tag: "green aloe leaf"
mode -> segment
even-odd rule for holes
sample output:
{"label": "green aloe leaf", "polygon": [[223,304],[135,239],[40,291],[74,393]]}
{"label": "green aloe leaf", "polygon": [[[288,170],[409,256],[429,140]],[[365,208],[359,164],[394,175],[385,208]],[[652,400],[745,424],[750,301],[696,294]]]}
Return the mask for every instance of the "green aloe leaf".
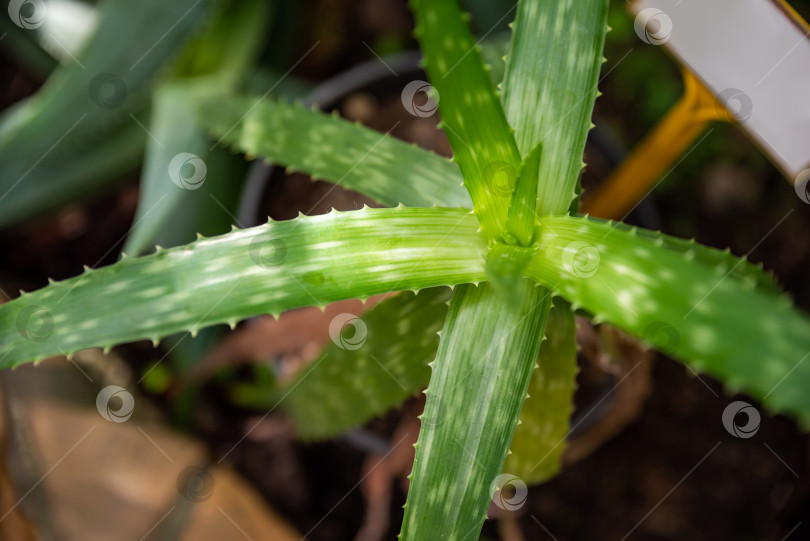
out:
{"label": "green aloe leaf", "polygon": [[522,165],[515,189],[513,193],[509,208],[506,227],[510,244],[518,244],[525,247],[531,245],[535,229],[535,202],[537,198],[537,179],[542,157],[542,145],[538,144],[526,157]]}
{"label": "green aloe leaf", "polygon": [[504,80],[502,100],[510,123],[515,129],[515,139],[523,156],[541,142],[545,151],[538,175],[538,215],[565,213],[576,195],[587,133],[591,127],[591,114],[596,96],[604,39],[607,28],[608,0],[560,0],[552,2],[521,0],[518,6]]}
{"label": "green aloe leaf", "polygon": [[[540,215],[565,212],[578,189],[583,153],[594,102],[598,94],[596,86],[601,64],[608,2],[604,0],[545,2],[523,0],[519,2],[504,78],[502,100],[519,149],[525,157],[520,179],[531,174],[535,176],[536,212]],[[576,362],[575,325],[567,303],[559,301],[549,317],[547,336],[531,383],[530,398],[526,401],[504,470],[530,484],[542,483],[558,471],[565,441],[575,384]],[[524,230],[529,219],[517,213],[526,214],[526,203],[519,207],[516,200],[521,189],[516,189],[509,211],[510,232],[518,238],[528,239],[531,234]],[[524,229],[515,229],[519,222]]]}
{"label": "green aloe leaf", "polygon": [[577,217],[560,216],[542,218],[538,239],[541,248],[527,269],[528,275],[594,314],[594,320],[609,322],[637,336],[666,353],[689,364],[693,369],[720,378],[732,391],[743,391],[760,400],[775,412],[793,414],[805,424],[810,423],[810,395],[807,391],[810,373],[810,318],[793,308],[789,300],[761,287],[756,280],[756,274],[738,271],[748,265],[741,260],[731,269],[713,261],[724,261],[728,255],[718,251],[712,259],[706,247],[691,253],[668,248],[683,242],[668,237],[616,227],[612,223]]}
{"label": "green aloe leaf", "polygon": [[501,294],[518,304],[520,292],[517,284],[524,279],[526,268],[534,255],[535,251],[534,247],[522,247],[496,242],[491,245],[487,255],[485,270],[489,281]]}
{"label": "green aloe leaf", "polygon": [[556,298],[547,320],[545,331],[546,338],[541,345],[537,369],[533,372],[526,400],[521,411],[520,422],[515,431],[503,471],[530,485],[543,483],[559,472],[573,406],[573,400],[576,387],[577,360],[576,323],[569,304],[564,299]]}
{"label": "green aloe leaf", "polygon": [[[15,187],[8,187],[6,191],[7,199],[0,192],[0,227],[25,219],[36,213],[58,208],[70,199],[96,196],[104,185],[121,180],[122,173],[136,169],[141,161],[146,144],[147,136],[135,122],[116,127],[103,141],[81,151],[81,159],[67,158],[60,163],[42,163],[33,170],[30,177],[24,177],[21,183]],[[40,175],[47,172],[49,184],[57,179],[61,183],[47,188],[39,188]],[[0,176],[0,187],[6,179],[11,177]]]}
{"label": "green aloe leaf", "polygon": [[754,285],[763,292],[770,293],[777,296],[782,296],[782,290],[770,273],[765,271],[761,264],[753,264],[744,257],[740,258],[731,253],[729,249],[719,250],[699,244],[694,239],[687,240],[640,228],[619,222],[608,221],[597,218],[588,217],[592,222],[609,224],[612,230],[617,230],[646,239],[668,249],[685,255],[687,259],[693,259],[700,264],[714,268],[719,272],[728,273],[730,277]]}
{"label": "green aloe leaf", "polygon": [[507,453],[536,360],[545,322],[545,316],[550,305],[550,295],[542,288],[524,280],[519,283],[520,303],[517,307],[488,284],[460,286],[455,290],[433,367],[412,473],[401,537],[404,541],[430,539],[477,539]]}
{"label": "green aloe leaf", "polygon": [[343,119],[288,103],[255,97],[220,98],[200,106],[200,121],[207,126],[214,137],[251,156],[259,157],[287,166],[289,170],[304,172],[316,179],[327,180],[362,193],[387,206],[395,206],[400,203],[410,206],[428,207],[433,205],[472,208],[469,197],[461,185],[461,176],[457,165],[438,155]]}
{"label": "green aloe leaf", "polygon": [[451,292],[449,288],[432,288],[421,292],[416,296],[406,291],[386,299],[361,316],[349,318],[353,314],[343,315],[344,323],[354,327],[353,342],[344,340],[331,328],[333,342],[321,352],[316,363],[297,376],[288,386],[280,405],[288,412],[294,421],[299,435],[306,439],[319,439],[333,436],[359,425],[397,406],[426,386],[430,376],[428,364],[435,356],[439,341],[438,333],[444,321]]}
{"label": "green aloe leaf", "polygon": [[503,31],[497,33],[491,34],[479,41],[480,48],[482,57],[490,77],[494,85],[499,88],[503,80],[505,69],[505,61],[509,48],[511,40],[511,31]]}
{"label": "green aloe leaf", "polygon": [[[243,405],[264,409],[279,404],[293,419],[299,436],[305,439],[325,439],[361,425],[397,406],[427,386],[430,376],[429,362],[434,359],[439,341],[438,333],[445,321],[452,293],[449,288],[432,288],[420,291],[418,295],[405,291],[384,300],[360,316],[346,321],[354,329],[351,342],[343,343],[336,339],[321,351],[312,367],[304,370],[284,387],[278,388],[273,380],[240,387],[240,395],[251,400]],[[529,391],[530,397],[524,404],[505,469],[530,483],[539,483],[556,473],[568,425],[576,368],[576,348],[573,315],[567,302],[557,298],[546,328],[547,339],[541,345],[537,369],[533,373]]]}
{"label": "green aloe leaf", "polygon": [[[206,155],[205,164],[207,175],[202,189],[183,191],[183,196],[163,225],[154,231],[153,242],[143,241],[151,246],[175,247],[193,242],[199,234],[206,236],[220,235],[231,230],[243,184],[242,179],[246,178],[248,164],[240,157],[234,155],[226,149],[217,148]],[[220,327],[210,327],[202,330],[193,338],[184,333],[167,337],[163,345],[163,349],[179,381],[179,394],[175,395],[173,402],[173,422],[179,427],[190,428],[200,389],[190,381],[186,382],[191,373],[191,367],[202,358],[226,331]],[[135,221],[130,235],[134,235],[138,229],[151,216],[147,214],[145,221]],[[147,367],[144,375],[147,379],[160,371]],[[125,248],[124,253],[132,256],[138,253]],[[166,181],[175,187],[171,181]]]}
{"label": "green aloe leaf", "polygon": [[[239,98],[242,104],[223,110],[220,100],[202,108],[205,121],[212,127],[215,136],[220,137],[233,127],[232,133],[227,133],[225,140],[241,151],[283,164],[317,177],[335,181],[343,179],[342,184],[389,204],[471,206],[457,166],[435,154],[424,151],[412,154],[414,147],[388,139],[381,141],[378,133],[329,115],[269,100]],[[346,350],[332,343],[317,356],[324,361],[295,378],[285,389],[276,389],[266,383],[242,388],[240,396],[248,396],[256,407],[269,407],[284,393],[290,392],[281,404],[295,421],[300,437],[317,439],[335,436],[345,430],[360,425],[394,407],[427,385],[430,372],[426,364],[434,358],[438,342],[437,333],[443,324],[451,295],[447,288],[421,291],[417,297],[405,292],[382,301],[360,318],[368,330],[368,339],[359,350]],[[345,176],[348,166],[336,153],[324,153],[324,145],[313,136],[320,131],[317,122],[326,125],[320,129],[341,130],[346,133],[333,137],[337,141],[365,141],[369,148],[379,144],[377,155],[394,158],[406,150],[413,163],[407,166],[401,162],[386,164],[387,176],[372,184],[366,180],[378,178],[380,163],[370,170],[361,159],[352,175]],[[503,56],[509,44],[509,35],[482,43],[482,52],[490,54],[490,61],[503,71]],[[249,136],[243,132],[245,124],[238,122],[243,113],[272,128]],[[308,124],[313,125],[304,137],[284,132]],[[282,121],[273,113],[288,113],[291,109],[299,122]],[[396,384],[385,372],[404,375],[398,379],[405,389]],[[418,324],[422,340],[414,340],[412,329]],[[362,382],[362,395],[355,392],[357,382]],[[414,164],[425,164],[416,171],[410,171]],[[387,151],[389,146],[400,146],[400,150]],[[313,401],[310,396],[320,396],[323,400]],[[403,190],[414,185],[419,190]]]}
{"label": "green aloe leaf", "polygon": [[[187,229],[187,224],[178,222],[189,215],[177,211],[179,207],[188,203],[189,199],[204,198],[229,186],[236,192],[233,179],[206,174],[208,167],[210,143],[204,129],[196,120],[196,112],[193,104],[202,99],[233,90],[255,60],[265,36],[272,4],[263,0],[229,2],[214,24],[192,42],[175,68],[178,73],[161,83],[153,93],[151,117],[149,123],[150,134],[141,182],[140,200],[131,232],[124,247],[124,252],[130,255],[139,255],[153,245],[161,230],[168,227],[174,230]],[[183,169],[171,166],[179,163],[191,168],[194,172],[184,177]],[[184,78],[185,72],[192,72],[193,76]]]}
{"label": "green aloe leaf", "polygon": [[12,19],[4,14],[0,19],[0,35],[4,36],[0,43],[5,51],[27,72],[44,80],[57,66],[59,60],[43,48],[37,34],[28,29],[22,28],[14,23]]}
{"label": "green aloe leaf", "polygon": [[474,212],[479,218],[483,232],[491,239],[500,238],[504,229],[509,202],[521,164],[521,157],[492,82],[484,66],[482,58],[456,1],[435,1],[413,0],[411,4],[417,24],[415,33],[423,49],[425,66],[431,82],[438,92],[439,110],[442,116],[441,126],[450,140],[454,154],[453,160],[458,163],[464,178],[464,184],[471,196]]}
{"label": "green aloe leaf", "polygon": [[[188,85],[180,83],[163,83],[154,93],[149,127],[152,137],[148,140],[141,182],[140,198],[132,229],[122,251],[132,256],[140,255],[153,245],[153,240],[175,213],[182,200],[201,195],[197,191],[205,183],[212,184],[207,174],[206,152],[209,145],[207,136],[194,124],[189,98],[191,90]],[[181,167],[171,167],[176,163],[192,169],[193,173],[183,172]]]}
{"label": "green aloe leaf", "polygon": [[[506,392],[497,396],[467,390],[467,401],[452,402],[448,409],[450,417],[459,421],[450,429],[420,433],[413,479],[409,493],[402,537],[416,539],[432,538],[439,532],[439,537],[456,539],[477,538],[487,504],[485,486],[490,483],[489,494],[502,487],[503,477],[486,479],[501,469],[507,450],[506,441],[511,439],[523,397]],[[458,32],[447,31],[448,23],[455,24],[456,18],[452,17],[454,2],[434,2],[435,11],[425,8],[432,25],[426,25],[432,31],[419,34],[428,61],[433,56],[440,58],[457,52]],[[452,336],[459,329],[482,327],[481,323],[499,303],[515,310],[515,298],[525,301],[529,298],[518,291],[518,295],[506,295],[492,287],[494,299],[459,313],[455,322],[451,309],[442,342],[469,340],[467,336]],[[474,426],[480,419],[479,403],[485,408],[497,409],[504,415],[497,420],[496,430],[509,426],[508,437],[498,440],[486,440],[486,448],[467,443],[467,455],[459,458],[454,447],[459,437],[475,438],[475,431],[469,436],[456,435],[452,432],[462,425]],[[441,346],[434,365],[440,370],[434,372],[428,392],[440,397],[446,394],[454,395],[457,381],[443,377],[436,378],[437,373],[445,374],[445,365],[453,365],[456,371],[462,373],[476,362],[472,353],[443,356]],[[508,363],[527,367],[525,381],[520,377],[523,373],[512,373],[515,384],[527,382],[535,358],[526,356],[528,349],[518,334],[505,339],[518,350],[511,359],[493,360],[493,370],[500,371]],[[581,154],[562,152],[553,145],[537,139],[530,141],[524,136],[520,142],[523,154],[542,143],[544,151],[556,153],[566,165],[580,164]],[[544,326],[551,303],[536,303],[522,314],[521,327]],[[492,332],[485,323],[481,331],[478,355],[487,354],[498,346],[501,335]],[[504,195],[511,196],[520,161],[519,156],[505,163],[501,162],[500,173],[507,172],[509,190]],[[598,44],[575,61],[588,66],[599,65],[602,43]],[[491,125],[493,120],[480,115],[474,107],[454,119],[478,127],[477,118]],[[520,123],[536,123],[540,119],[525,112],[520,118],[511,118],[516,129],[521,130]],[[565,209],[571,199],[563,195],[550,195],[554,208]],[[553,127],[560,130],[576,129],[582,119],[573,117],[568,124]],[[536,32],[529,21],[517,24],[515,32]],[[569,69],[564,65],[553,65],[543,75],[543,81],[559,70]],[[581,97],[591,108],[597,92],[590,92]],[[537,298],[548,298],[548,292],[541,287],[532,292]],[[451,94],[451,112],[456,98],[464,99],[467,93],[463,91],[455,97]],[[466,185],[471,181],[463,163],[459,159]],[[433,415],[429,398],[424,417],[429,418]],[[568,37],[555,34],[550,40],[564,42]],[[472,473],[463,460],[475,462]],[[475,194],[471,192],[476,212],[479,204]],[[451,139],[455,153],[459,152],[458,142]],[[465,106],[476,102],[468,97]],[[551,12],[553,5],[546,3],[547,11]],[[545,190],[545,183],[539,183],[539,190]],[[604,32],[604,19],[599,31]],[[444,456],[450,456],[452,460],[444,461]],[[436,74],[430,74],[435,84]],[[482,218],[482,228],[487,232]],[[442,112],[446,119],[446,107]],[[496,134],[500,125],[496,122]]]}
{"label": "green aloe leaf", "polygon": [[[428,364],[435,356],[439,341],[438,334],[446,318],[451,292],[449,288],[430,288],[419,292],[416,296],[406,291],[381,301],[361,316],[346,321],[354,328],[353,343],[334,341],[322,350],[313,366],[304,370],[284,387],[278,388],[273,380],[240,387],[240,396],[250,398],[244,405],[265,410],[278,404],[293,418],[300,438],[316,440],[333,437],[349,429],[361,425],[395,407],[428,385],[430,374]],[[524,403],[504,470],[532,484],[542,482],[558,472],[572,406],[576,368],[575,324],[569,304],[558,297],[551,311],[538,358],[538,366],[532,374],[528,398]]]}
{"label": "green aloe leaf", "polygon": [[[248,174],[249,166],[245,161],[224,149],[215,149],[207,154],[205,164],[207,175],[202,189],[186,191],[166,225],[157,232],[153,246],[174,247],[193,242],[199,234],[207,237],[228,233],[234,224],[234,216],[237,212],[244,183]],[[125,251],[128,256],[133,255]]]}
{"label": "green aloe leaf", "polygon": [[216,0],[179,0],[172,2],[157,0],[130,1],[111,0],[100,5],[98,27],[77,56],[77,61],[59,67],[35,96],[7,111],[0,120],[0,160],[5,172],[0,180],[0,226],[8,225],[80,194],[85,194],[109,178],[108,167],[104,175],[94,174],[94,168],[87,168],[88,176],[75,176],[66,183],[61,170],[72,160],[85,160],[97,155],[92,149],[96,145],[115,135],[122,126],[136,123],[130,115],[143,109],[152,83],[160,70],[210,12],[210,8]]}
{"label": "green aloe leaf", "polygon": [[[366,209],[273,223],[207,239],[140,258],[129,259],[26,294],[0,307],[0,368],[61,353],[69,354],[81,349],[143,339],[157,340],[167,335],[188,330],[195,334],[198,329],[221,323],[231,323],[259,314],[276,314],[295,307],[321,305],[348,298],[361,298],[394,291],[481,281],[484,277],[485,242],[477,232],[476,219],[463,209]],[[115,318],[98,306],[99,299],[110,299],[117,311]]]}

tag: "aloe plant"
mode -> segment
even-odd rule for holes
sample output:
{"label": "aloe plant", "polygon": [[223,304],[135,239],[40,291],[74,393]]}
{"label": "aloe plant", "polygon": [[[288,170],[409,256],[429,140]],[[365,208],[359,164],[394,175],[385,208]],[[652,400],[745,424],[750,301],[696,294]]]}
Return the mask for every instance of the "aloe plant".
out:
{"label": "aloe plant", "polygon": [[[351,355],[330,350],[285,391],[283,402],[305,437],[326,437],[385,411],[427,383],[426,400],[401,535],[402,539],[476,539],[503,471],[536,483],[556,471],[571,404],[575,374],[574,311],[615,325],[738,390],[762,400],[771,410],[792,415],[807,426],[810,419],[810,362],[810,319],[793,307],[763,270],[730,254],[657,233],[574,214],[585,140],[595,99],[606,26],[607,0],[520,1],[518,7],[500,96],[455,0],[414,1],[412,5],[429,78],[439,95],[442,123],[455,153],[452,161],[334,117],[278,101],[231,95],[199,100],[197,121],[217,139],[242,151],[365,193],[384,206],[265,224],[119,262],[23,295],[0,307],[0,366],[7,367],[85,348],[162,337],[264,314],[405,290],[381,303],[364,316],[371,334],[381,334]],[[313,404],[313,395],[338,412],[330,416]]]}
{"label": "aloe plant", "polygon": [[[165,189],[163,164],[181,152],[194,152],[206,159],[209,143],[194,121],[189,107],[195,98],[235,89],[255,62],[259,48],[264,42],[273,7],[272,2],[221,0],[185,0],[169,3],[153,0],[136,3],[113,0],[94,6],[80,4],[88,19],[99,23],[73,26],[60,17],[48,18],[45,3],[10,3],[9,12],[32,9],[38,21],[47,23],[39,39],[52,36],[50,25],[58,30],[62,24],[78,34],[76,47],[57,47],[62,62],[36,94],[0,115],[0,162],[4,163],[0,183],[0,229],[72,201],[93,195],[119,176],[135,169],[145,155],[140,208],[126,249],[138,255],[146,248],[184,235],[158,234],[172,216],[177,216],[179,193]],[[0,22],[0,30],[7,30],[18,56],[27,69],[55,61],[37,43],[35,26],[24,30],[4,17]],[[234,186],[234,181],[212,173],[208,182]],[[183,229],[193,221],[183,215],[169,229]]]}
{"label": "aloe plant", "polygon": [[[0,119],[0,160],[3,164],[3,175],[0,179],[0,226],[6,226],[95,189],[114,175],[134,166],[142,152],[146,135],[129,115],[137,116],[143,112],[149,87],[168,61],[185,42],[200,23],[209,17],[214,0],[184,0],[170,3],[149,0],[142,2],[104,2],[98,9],[98,27],[79,50],[55,70],[37,94],[6,112]],[[72,159],[77,153],[84,153],[81,160]]]}

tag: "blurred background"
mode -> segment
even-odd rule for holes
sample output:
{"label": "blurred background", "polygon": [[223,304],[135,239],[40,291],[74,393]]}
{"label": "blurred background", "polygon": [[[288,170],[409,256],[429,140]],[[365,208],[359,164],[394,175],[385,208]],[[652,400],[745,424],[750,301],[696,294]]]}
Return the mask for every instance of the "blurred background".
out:
{"label": "blurred background", "polygon": [[[3,408],[0,472],[0,535],[4,539],[310,539],[314,541],[395,539],[402,516],[413,449],[391,443],[416,439],[422,396],[363,427],[328,442],[300,442],[284,413],[266,405],[276,382],[290,378],[327,346],[330,315],[363,308],[350,302],[331,311],[297,310],[276,321],[259,317],[232,330],[210,329],[194,339],[121,345],[108,354],[93,350],[0,374]],[[403,109],[400,92],[410,80],[423,79],[408,4],[399,0],[317,0],[241,3],[234,1],[179,7],[151,40],[132,33],[137,17],[109,30],[111,47],[138,66],[96,98],[117,116],[100,118],[90,133],[74,125],[70,105],[15,112],[23,120],[40,113],[44,123],[0,152],[0,177],[25,180],[5,202],[0,220],[0,287],[6,299],[82,273],[83,266],[98,267],[116,262],[124,246],[131,255],[192,241],[198,231],[210,235],[259,223],[268,215],[278,220],[374,204],[363,196],[258,162],[252,162],[186,129],[183,93],[221,87],[307,102],[447,156],[452,152],[434,117],[415,117]],[[810,456],[807,437],[790,419],[771,416],[750,398],[729,396],[717,381],[695,375],[665,355],[647,351],[614,330],[581,320],[576,425],[561,475],[531,490],[524,506],[512,513],[493,508],[481,539],[797,540],[810,538]],[[744,255],[770,269],[802,310],[810,312],[810,208],[737,125],[717,122],[625,221]],[[678,100],[684,91],[681,70],[665,49],[640,41],[625,1],[612,1],[602,78],[585,160],[583,188],[593,190]],[[0,106],[7,117],[52,75],[49,103],[70,97],[65,68],[104,59],[81,56],[82,43],[100,20],[95,2],[49,2],[46,23],[36,21],[37,2],[12,2],[0,28]],[[148,154],[166,136],[205,150],[209,174],[205,187],[151,215],[145,205],[158,199]],[[494,70],[507,47],[515,3],[505,0],[463,1]],[[734,399],[752,403],[762,416],[756,437],[739,439],[722,427],[722,413]],[[789,2],[804,19],[810,18],[810,1]],[[49,157],[40,163],[25,156],[39,145]],[[94,406],[102,388],[112,409]],[[14,130],[6,122],[0,129],[0,141]],[[127,418],[110,420],[111,412],[127,410]]]}

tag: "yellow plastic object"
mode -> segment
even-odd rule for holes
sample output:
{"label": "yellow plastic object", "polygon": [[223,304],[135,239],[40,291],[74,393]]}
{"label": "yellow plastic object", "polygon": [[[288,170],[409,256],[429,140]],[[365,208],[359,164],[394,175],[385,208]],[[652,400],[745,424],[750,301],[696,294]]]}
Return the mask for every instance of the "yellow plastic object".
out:
{"label": "yellow plastic object", "polygon": [[655,185],[666,177],[667,173],[688,148],[706,129],[709,123],[716,120],[732,121],[732,117],[705,86],[690,71],[684,71],[685,92],[683,96],[654,129],[590,196],[586,193],[582,206],[582,211],[601,218],[614,219],[623,219]]}
{"label": "yellow plastic object", "polygon": [[780,6],[782,10],[784,10],[797,25],[804,30],[805,34],[810,33],[810,26],[796,11],[793,7],[788,4],[786,0],[774,0],[776,4]]}
{"label": "yellow plastic object", "polygon": [[[734,121],[733,116],[714,98],[712,93],[688,68],[684,68],[685,93],[681,99],[647,137],[635,148],[630,156],[612,172],[606,180],[592,193],[584,193],[581,211],[603,218],[620,219],[626,216],[650,190],[663,180],[682,156],[687,153],[690,146],[705,130],[713,120]],[[772,3],[785,13],[790,20],[799,27],[805,37],[810,33],[810,27],[785,0],[761,0]],[[794,175],[780,168],[787,178],[792,179]]]}

